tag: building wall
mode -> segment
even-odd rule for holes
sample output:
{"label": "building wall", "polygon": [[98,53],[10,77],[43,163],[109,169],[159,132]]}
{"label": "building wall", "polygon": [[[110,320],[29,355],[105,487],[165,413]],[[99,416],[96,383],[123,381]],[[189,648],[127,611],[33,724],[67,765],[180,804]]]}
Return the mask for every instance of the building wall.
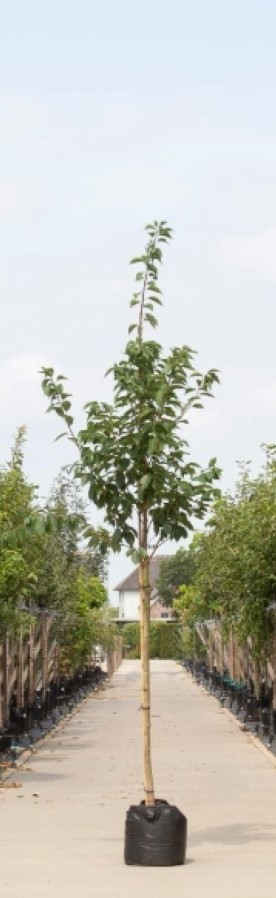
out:
{"label": "building wall", "polygon": [[[139,612],[139,592],[131,591],[123,591],[119,593],[119,619],[128,621],[139,620],[140,615]],[[151,619],[171,619],[173,616],[172,610],[164,607],[159,599],[153,603],[151,607],[150,614]]]}
{"label": "building wall", "polygon": [[150,616],[152,620],[168,620],[172,618],[173,614],[172,609],[167,608],[163,605],[159,599],[153,603],[150,610]]}
{"label": "building wall", "polygon": [[139,620],[139,592],[129,591],[125,591],[123,592],[119,592],[119,619],[124,620]]}

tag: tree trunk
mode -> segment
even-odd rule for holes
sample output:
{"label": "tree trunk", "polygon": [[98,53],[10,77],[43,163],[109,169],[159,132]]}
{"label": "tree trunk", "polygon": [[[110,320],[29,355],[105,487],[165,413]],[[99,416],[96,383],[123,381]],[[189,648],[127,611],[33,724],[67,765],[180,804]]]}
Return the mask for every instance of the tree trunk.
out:
{"label": "tree trunk", "polygon": [[210,625],[209,629],[208,640],[208,654],[209,670],[210,674],[212,672],[213,664],[213,633]]}
{"label": "tree trunk", "polygon": [[3,670],[3,719],[4,725],[8,724],[9,720],[10,708],[10,647],[10,641],[8,636],[6,636],[4,641],[3,648],[3,659],[4,663]]}
{"label": "tree trunk", "polygon": [[29,630],[29,649],[28,672],[28,701],[29,705],[32,705],[34,698],[34,626],[32,623]]}
{"label": "tree trunk", "polygon": [[23,639],[22,628],[21,626],[18,641],[18,650],[17,673],[17,704],[19,708],[23,707],[24,700],[23,696],[24,688],[24,664],[23,643]]}
{"label": "tree trunk", "polygon": [[3,708],[4,704],[4,700],[3,689],[4,691],[3,677],[4,655],[3,644],[0,643],[0,728],[1,730],[4,722],[4,710]]}
{"label": "tree trunk", "polygon": [[46,691],[48,680],[48,619],[44,611],[41,616],[41,644],[42,666],[42,699],[45,703],[46,695]]}
{"label": "tree trunk", "polygon": [[[149,568],[149,560],[148,553],[140,560],[139,567],[140,607],[141,653],[141,695],[142,729],[143,763],[145,802],[146,806],[153,806],[155,802],[151,756],[151,731],[150,694],[150,671],[149,652],[150,630],[150,591]],[[147,553],[147,511],[142,509],[139,513],[139,539],[140,547]]]}
{"label": "tree trunk", "polygon": [[260,695],[260,665],[258,659],[254,658],[254,683],[256,698],[259,699]]}
{"label": "tree trunk", "polygon": [[233,680],[235,679],[235,644],[233,630],[231,630],[230,639],[230,666],[229,664],[230,670],[230,675]]}
{"label": "tree trunk", "polygon": [[220,636],[221,634],[220,655],[220,672],[223,676],[224,672],[224,641],[222,633],[222,629]]}
{"label": "tree trunk", "polygon": [[273,657],[272,661],[273,671],[272,695],[272,704],[273,710],[276,710],[276,639],[275,620],[274,622],[274,628],[273,649]]}

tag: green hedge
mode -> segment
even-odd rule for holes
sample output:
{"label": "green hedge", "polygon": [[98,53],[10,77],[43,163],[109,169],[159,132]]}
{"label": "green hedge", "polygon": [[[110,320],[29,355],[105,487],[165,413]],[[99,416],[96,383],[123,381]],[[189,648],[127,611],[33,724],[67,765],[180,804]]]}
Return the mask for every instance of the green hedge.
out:
{"label": "green hedge", "polygon": [[[178,624],[174,622],[160,621],[152,621],[150,625],[150,656],[153,660],[154,658],[167,659],[177,659],[183,656],[182,637],[182,627]],[[119,626],[123,641],[123,649],[124,657],[135,659],[140,657],[140,631],[139,622],[134,622]]]}

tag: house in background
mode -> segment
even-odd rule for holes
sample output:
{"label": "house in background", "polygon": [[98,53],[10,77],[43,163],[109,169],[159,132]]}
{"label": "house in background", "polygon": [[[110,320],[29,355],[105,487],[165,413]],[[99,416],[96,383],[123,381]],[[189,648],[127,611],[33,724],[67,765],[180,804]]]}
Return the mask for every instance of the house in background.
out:
{"label": "house in background", "polygon": [[[139,610],[140,599],[139,584],[139,569],[138,567],[122,581],[118,585],[115,589],[119,594],[119,616],[118,620],[127,622],[132,621],[139,620],[140,615]],[[171,556],[155,555],[150,561],[150,584],[151,588],[150,599],[150,613],[151,619],[160,620],[171,620],[173,617],[173,610],[163,605],[158,595],[157,588],[157,582],[159,575],[160,562],[163,558],[167,558]]]}

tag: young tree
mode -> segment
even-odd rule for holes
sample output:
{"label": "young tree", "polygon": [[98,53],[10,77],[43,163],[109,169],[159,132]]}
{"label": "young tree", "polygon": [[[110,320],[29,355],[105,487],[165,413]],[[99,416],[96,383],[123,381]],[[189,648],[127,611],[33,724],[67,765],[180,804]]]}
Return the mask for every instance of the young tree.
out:
{"label": "young tree", "polygon": [[276,547],[275,538],[276,516],[276,468],[275,447],[266,447],[266,463],[262,472],[257,478],[252,479],[247,467],[242,466],[234,494],[221,497],[215,506],[208,530],[202,535],[198,544],[196,584],[199,599],[206,610],[206,616],[214,614],[222,620],[224,631],[233,630],[243,645],[250,636],[252,654],[256,660],[267,657],[273,628],[273,618],[269,612],[276,602]]}
{"label": "young tree", "polygon": [[90,498],[97,507],[104,510],[105,525],[102,530],[102,549],[109,545],[115,552],[126,546],[134,561],[139,563],[139,576],[141,600],[141,676],[145,804],[151,806],[155,802],[150,745],[150,695],[149,650],[150,596],[149,559],[165,541],[184,539],[192,527],[192,519],[204,517],[214,492],[214,481],[219,477],[215,459],[211,459],[207,470],[202,470],[189,458],[188,445],[183,433],[191,407],[202,407],[202,400],[212,394],[213,384],[218,381],[217,371],[211,370],[202,376],[194,367],[194,352],[187,346],[175,347],[166,355],[157,341],[145,338],[146,326],[157,327],[156,307],[162,304],[158,277],[162,256],[162,245],[170,241],[172,234],[165,221],[156,221],[146,227],[147,241],[143,254],[131,262],[139,267],[136,276],[136,288],[130,306],[137,308],[138,318],[129,328],[130,337],[125,348],[123,358],[110,369],[114,382],[113,404],[90,402],[86,405],[86,426],[75,435],[70,394],[66,392],[63,375],[56,376],[52,368],[43,368],[43,389],[50,401],[49,410],[54,410],[65,421],[70,437],[79,448],[79,459],[74,472],[87,484]]}
{"label": "young tree", "polygon": [[159,576],[157,583],[157,592],[165,606],[171,606],[178,594],[180,586],[191,584],[195,573],[196,565],[196,561],[195,554],[191,547],[187,550],[181,547],[174,555],[161,559],[160,564]]}
{"label": "young tree", "polygon": [[9,630],[16,632],[20,625],[22,618],[19,607],[28,595],[32,587],[33,577],[32,560],[29,553],[28,536],[24,541],[24,522],[34,510],[35,494],[35,489],[32,484],[28,483],[23,470],[23,450],[25,438],[25,428],[19,428],[12,448],[10,461],[0,469],[0,634],[4,635]]}
{"label": "young tree", "polygon": [[54,482],[42,516],[38,518],[38,532],[36,532],[36,521],[30,531],[32,542],[32,551],[37,550],[35,599],[37,605],[42,606],[63,609],[72,599],[76,591],[75,584],[78,571],[85,572],[87,581],[92,575],[103,580],[106,573],[106,557],[102,557],[95,540],[95,547],[91,547],[84,534],[89,525],[89,520],[86,507],[79,484],[66,470],[62,470]]}
{"label": "young tree", "polygon": [[114,632],[107,617],[106,609],[107,599],[107,590],[97,577],[88,577],[85,570],[80,568],[76,573],[73,583],[74,585],[71,601],[68,601],[59,630],[60,659],[61,669],[67,673],[82,667],[90,661],[92,647],[100,642],[105,645],[108,639],[112,639]]}

